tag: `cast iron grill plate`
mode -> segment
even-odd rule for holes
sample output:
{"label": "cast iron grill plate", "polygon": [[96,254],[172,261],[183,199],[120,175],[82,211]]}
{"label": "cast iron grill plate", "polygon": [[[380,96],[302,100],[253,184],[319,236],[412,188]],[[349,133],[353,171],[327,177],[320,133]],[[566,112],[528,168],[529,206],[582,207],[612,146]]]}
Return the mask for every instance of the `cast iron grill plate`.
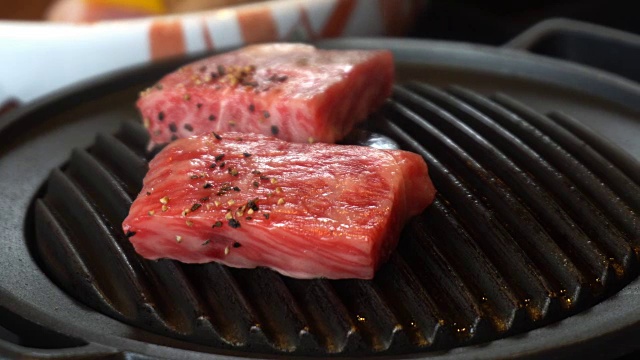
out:
{"label": "cast iron grill plate", "polygon": [[421,154],[429,164],[430,174],[439,192],[434,203],[406,226],[397,250],[372,281],[352,280],[295,280],[264,269],[235,269],[215,264],[187,265],[168,260],[150,261],[138,257],[120,227],[131,203],[139,191],[151,155],[145,151],[148,138],[142,125],[127,120],[116,134],[100,133],[90,149],[74,149],[68,164],[51,172],[43,196],[35,200],[35,237],[32,242],[43,267],[59,286],[88,306],[123,322],[166,336],[219,349],[234,349],[249,353],[281,353],[305,355],[341,354],[354,355],[407,353],[450,348],[502,338],[553,323],[592,306],[623,287],[637,275],[640,246],[640,167],[636,160],[567,115],[557,112],[541,114],[503,93],[487,97],[461,87],[438,88],[417,82],[395,88],[393,98],[363,126],[397,141],[401,148]]}

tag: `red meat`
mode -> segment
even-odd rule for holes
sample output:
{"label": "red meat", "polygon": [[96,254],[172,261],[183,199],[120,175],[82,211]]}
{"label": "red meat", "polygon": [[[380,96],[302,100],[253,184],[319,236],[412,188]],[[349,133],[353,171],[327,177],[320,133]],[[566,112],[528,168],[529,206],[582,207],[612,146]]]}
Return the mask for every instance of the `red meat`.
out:
{"label": "red meat", "polygon": [[356,51],[318,50],[312,46],[299,44],[268,44],[251,46],[232,52],[215,56],[190,64],[164,77],[154,86],[142,92],[137,104],[150,133],[152,143],[159,144],[178,138],[202,134],[212,131],[222,132],[233,131],[272,135],[284,140],[296,142],[334,142],[342,138],[390,95],[394,74],[392,54],[387,51]]}
{"label": "red meat", "polygon": [[360,146],[291,143],[262,135],[235,133],[225,133],[181,139],[170,144],[153,159],[142,189],[122,226],[138,253],[148,259],[169,258],[188,263],[202,263],[216,261],[233,267],[248,268],[264,266],[295,278],[372,278],[375,271],[395,247],[401,230],[408,218],[422,212],[433,200],[435,191],[428,175],[426,163],[419,155],[401,150],[381,150]]}

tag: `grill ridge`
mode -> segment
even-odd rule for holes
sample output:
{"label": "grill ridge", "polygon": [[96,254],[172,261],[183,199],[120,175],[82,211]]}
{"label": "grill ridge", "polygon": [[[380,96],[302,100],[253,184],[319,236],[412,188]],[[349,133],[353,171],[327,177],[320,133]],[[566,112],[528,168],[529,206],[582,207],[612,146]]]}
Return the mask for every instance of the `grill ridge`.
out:
{"label": "grill ridge", "polygon": [[[551,146],[547,148],[536,143],[534,136],[538,135],[541,142],[547,144],[549,140],[545,140],[540,132],[515,115],[491,101],[460,87],[454,87],[450,90],[453,95],[474,106],[499,124],[496,128],[501,126],[517,135],[520,125],[525,129],[520,131],[521,143],[526,146],[516,146],[508,145],[511,156],[522,164],[526,164],[530,172],[534,174],[537,180],[544,184],[547,190],[552,193],[558,201],[590,238],[597,242],[606,253],[617,277],[621,275],[624,264],[629,261],[634,261],[627,239],[623,234],[595,204],[589,199],[588,194],[581,191],[567,175],[573,170],[561,161],[552,161],[557,157],[562,157],[562,150],[556,147]],[[638,267],[630,263],[628,267]]]}
{"label": "grill ridge", "polygon": [[[455,169],[466,179],[476,180],[469,184],[475,187],[475,192],[492,204],[496,213],[506,224],[514,239],[520,239],[519,244],[530,256],[540,270],[547,273],[546,278],[555,280],[556,288],[564,289],[569,302],[575,302],[580,295],[580,284],[585,281],[572,262],[554,242],[522,202],[515,195],[509,187],[492,173],[486,170],[488,164],[494,163],[498,168],[510,170],[512,174],[519,170],[502,154],[485,141],[481,136],[474,132],[447,113],[428,102],[422,101],[420,108],[423,121],[428,118],[430,124],[440,125],[440,130],[447,133],[451,139],[456,139],[457,143],[474,145],[466,152],[457,145],[449,145],[443,152],[439,152],[437,146],[431,147],[443,159],[455,159],[451,167]],[[489,154],[490,158],[486,160],[483,166],[470,156],[470,152],[477,154]],[[396,96],[406,101],[408,94],[401,89],[397,89]],[[444,136],[439,134],[434,134],[434,138],[439,138]],[[505,178],[513,183],[513,178]]]}
{"label": "grill ridge", "polygon": [[[558,125],[552,121],[545,122],[552,127],[556,138],[560,138],[556,141],[579,161],[583,164],[605,183],[629,205],[629,211],[634,208],[640,208],[640,187],[623,172],[614,165],[609,162],[606,158],[585,142]],[[568,115],[556,112],[552,112],[542,119],[546,119],[567,122]],[[633,230],[637,231],[638,227]]]}
{"label": "grill ridge", "polygon": [[[579,187],[602,209],[606,215],[628,233],[637,232],[638,217],[624,201],[607,185],[595,175],[584,165],[571,155],[569,151],[562,147],[563,143],[573,146],[575,145],[569,135],[564,134],[561,130],[542,115],[537,113],[516,100],[504,94],[493,95],[491,99],[519,117],[526,119],[526,123],[534,126],[549,137],[542,140],[547,141],[551,146],[544,147],[538,146],[541,151],[546,149],[543,154],[550,162],[559,164],[563,161],[562,165],[567,167],[567,175]],[[556,149],[552,157],[549,153],[548,149]],[[582,151],[587,151],[586,146]]]}
{"label": "grill ridge", "polygon": [[[392,345],[394,338],[397,334],[403,333],[403,329],[395,316],[379,292],[379,289],[372,282],[363,280],[350,279],[334,281],[333,286],[342,302],[344,303],[352,316],[355,320],[354,323],[366,345],[375,351],[380,351],[389,349]],[[406,339],[402,339],[401,343],[394,346],[403,345],[402,342],[406,343]]]}
{"label": "grill ridge", "polygon": [[472,294],[468,286],[462,279],[458,272],[434,244],[433,235],[423,230],[425,229],[414,221],[408,225],[411,233],[411,237],[400,250],[401,254],[417,263],[422,259],[428,258],[433,260],[425,263],[419,272],[421,281],[425,282],[429,279],[428,288],[439,294],[438,299],[440,308],[445,310],[450,318],[449,325],[454,336],[463,341],[482,341],[476,337],[486,336],[489,331],[489,321],[483,315],[484,313],[480,305],[480,299]]}
{"label": "grill ridge", "polygon": [[[258,316],[240,289],[239,285],[232,276],[229,269],[218,264],[208,264],[201,266],[182,266],[186,276],[208,306],[209,313],[205,315],[209,320],[223,336],[223,341],[233,346],[243,346],[252,338],[253,342],[263,347],[267,346],[268,340],[258,325]],[[214,311],[219,308],[224,311]]]}
{"label": "grill ridge", "polygon": [[582,124],[577,120],[560,111],[550,113],[555,121],[597,151],[624,173],[638,185],[640,185],[640,164],[628,153],[618,146],[595,133],[594,131]]}
{"label": "grill ridge", "polygon": [[[497,332],[506,332],[515,329],[517,325],[525,321],[526,314],[518,297],[495,266],[486,257],[481,249],[473,241],[470,236],[457,220],[449,207],[443,204],[444,201],[439,193],[430,209],[422,218],[426,227],[432,230],[434,243],[451,263],[453,267],[457,269],[463,279],[474,279],[475,282],[466,281],[468,286],[474,288],[473,292],[483,311],[490,319]],[[475,274],[485,274],[485,276],[479,276]]]}
{"label": "grill ridge", "polygon": [[309,321],[313,333],[317,334],[317,342],[330,353],[339,353],[343,351],[353,351],[355,344],[352,339],[356,329],[347,309],[327,280],[319,279],[309,281],[292,279],[284,277],[283,280],[288,288],[301,306],[301,310]]}
{"label": "grill ridge", "polygon": [[452,201],[445,201],[457,215],[469,233],[476,239],[483,238],[483,242],[477,242],[487,256],[499,269],[505,276],[532,318],[536,320],[542,318],[547,311],[551,301],[551,297],[555,298],[555,294],[552,290],[550,285],[534,268],[523,252],[516,246],[501,224],[496,221],[491,211],[484,206],[459,180],[422,146],[396,125],[387,120],[382,123],[381,129],[405,148],[420,154],[426,159],[430,167],[430,174],[440,193],[451,197]]}
{"label": "grill ridge", "polygon": [[469,144],[471,151],[483,160],[483,165],[493,171],[508,182],[511,188],[533,212],[535,216],[565,253],[571,256],[577,266],[581,268],[586,277],[599,278],[604,284],[611,274],[611,268],[602,265],[608,261],[607,256],[595,245],[545,189],[526,172],[513,163],[514,159],[507,158],[503,156],[495,156],[500,150],[513,156],[513,152],[523,152],[529,156],[530,161],[535,161],[534,154],[516,139],[510,139],[504,130],[483,115],[447,94],[422,84],[412,84],[411,89],[437,103],[453,113],[481,135],[493,144],[488,151],[473,144]]}
{"label": "grill ridge", "polygon": [[416,274],[407,263],[406,257],[396,252],[390,256],[389,265],[381,267],[375,281],[385,294],[394,294],[394,296],[387,299],[392,305],[402,323],[409,339],[415,346],[422,347],[431,346],[435,348],[443,347],[452,343],[451,333],[444,329],[443,322],[443,314],[425,286],[423,286]]}
{"label": "grill ridge", "polygon": [[35,200],[36,250],[48,274],[68,292],[99,311],[127,323],[169,336],[219,349],[238,349],[249,352],[302,355],[399,353],[442,349],[487,341],[532,329],[579,312],[620,288],[637,273],[639,195],[638,163],[560,111],[541,115],[502,93],[488,98],[457,86],[441,90],[424,84],[412,83],[395,89],[395,96],[366,125],[392,138],[404,148],[421,154],[427,161],[438,192],[435,202],[404,229],[398,249],[373,280],[299,280],[284,277],[265,269],[231,269],[218,264],[186,265],[167,260],[149,261],[138,257],[120,227],[154,153],[146,150],[148,135],[143,127],[128,120],[114,135],[99,134],[89,150],[74,150],[67,165],[51,173],[44,197]]}

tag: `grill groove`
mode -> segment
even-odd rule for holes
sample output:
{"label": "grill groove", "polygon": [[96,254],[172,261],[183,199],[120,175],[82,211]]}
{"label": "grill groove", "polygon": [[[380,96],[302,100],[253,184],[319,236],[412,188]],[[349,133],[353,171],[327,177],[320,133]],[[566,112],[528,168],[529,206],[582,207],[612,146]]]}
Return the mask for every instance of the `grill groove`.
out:
{"label": "grill groove", "polygon": [[[589,196],[592,201],[597,203],[597,206],[603,209],[606,215],[629,233],[637,232],[638,228],[633,225],[638,224],[638,218],[628,205],[609,188],[610,184],[606,184],[596,176],[565,149],[562,144],[568,145],[572,148],[576,146],[571,135],[565,133],[542,115],[538,114],[519,102],[503,94],[494,95],[493,100],[530,124],[539,129],[536,133],[537,138],[542,134],[538,131],[544,132],[550,138],[542,137],[543,141],[531,142],[537,144],[540,151],[550,162],[554,162],[559,166],[564,166],[568,177]],[[613,174],[614,166],[606,170]],[[540,146],[542,142],[547,142],[548,146]],[[586,148],[580,149],[584,152],[590,149]],[[628,197],[627,202],[634,199]],[[554,151],[552,154],[549,150]]]}
{"label": "grill groove", "polygon": [[494,263],[510,282],[510,286],[516,291],[521,302],[525,304],[529,314],[533,319],[538,320],[544,317],[552,301],[556,301],[556,296],[549,283],[535,268],[524,252],[518,247],[504,228],[496,219],[492,211],[483,205],[456,176],[443,166],[441,162],[428,152],[424,147],[396,125],[385,119],[381,129],[405,148],[420,154],[426,159],[430,167],[430,174],[439,192],[451,197],[452,201],[445,201],[459,217],[461,221],[475,239],[482,239],[482,241],[476,240],[492,263]]}
{"label": "grill groove", "polygon": [[503,94],[488,98],[456,86],[443,91],[424,84],[414,83],[395,89],[394,97],[367,124],[407,149],[421,154],[427,160],[438,194],[434,204],[405,228],[398,249],[373,280],[295,280],[264,269],[232,269],[216,264],[186,265],[167,260],[148,261],[137,256],[120,227],[134,196],[138,193],[152,153],[146,150],[147,134],[142,126],[127,121],[115,135],[99,134],[90,150],[74,150],[67,166],[51,173],[45,195],[35,203],[36,248],[48,273],[67,291],[96,309],[120,320],[165,335],[218,348],[234,348],[263,353],[310,354],[347,354],[398,353],[441,349],[486,341],[518,333],[561,319],[594,304],[626,284],[637,272],[640,203],[639,164],[569,117],[557,112],[546,116],[537,113]]}
{"label": "grill groove", "polygon": [[[521,141],[526,147],[511,146],[509,150],[513,151],[512,156],[527,167],[546,188],[561,202],[565,209],[571,212],[574,220],[583,230],[607,252],[609,257],[617,262],[611,265],[617,270],[627,260],[631,259],[627,250],[629,245],[625,242],[626,238],[595,205],[588,195],[580,190],[569,177],[574,170],[570,163],[576,164],[575,160],[568,158],[566,153],[523,119],[492,102],[462,88],[456,87],[451,90],[453,94],[484,112],[492,119],[496,121],[508,131],[513,131],[512,136],[519,136]],[[615,271],[619,275],[621,271]]]}
{"label": "grill groove", "polygon": [[[448,144],[447,149],[443,152],[437,153],[441,159],[455,159],[451,167],[457,170],[476,190],[475,192],[492,204],[497,216],[502,219],[514,239],[521,239],[520,245],[530,256],[540,270],[548,273],[544,276],[549,279],[554,279],[562,288],[567,290],[567,298],[575,300],[578,296],[580,284],[584,280],[572,263],[556,245],[532,215],[506,185],[473,159],[459,147]],[[519,170],[504,155],[467,127],[462,127],[461,123],[451,115],[423,100],[421,106],[423,118],[429,118],[431,124],[439,121],[441,130],[459,142],[478,146],[470,148],[469,152],[491,155],[484,165],[503,162],[500,167],[515,172]],[[429,139],[435,152],[438,148],[434,143],[441,139],[446,139],[443,133],[437,133],[433,127]],[[406,95],[402,89],[398,89],[397,96]],[[513,183],[513,176],[504,178]],[[455,136],[460,134],[466,137]]]}
{"label": "grill groove", "polygon": [[[555,136],[559,138],[558,143],[589,169],[597,176],[625,201],[629,204],[629,211],[634,208],[640,208],[640,187],[618,168],[612,164],[603,156],[585,142],[553,122],[549,121],[548,123],[553,126],[554,133],[559,133]],[[569,122],[568,116],[561,113],[550,113],[547,119],[565,122]]]}
{"label": "grill groove", "polygon": [[523,153],[531,161],[541,161],[534,153],[516,139],[509,137],[508,133],[490,120],[465,104],[446,94],[422,84],[410,87],[421,95],[430,99],[466,122],[472,128],[487,140],[491,140],[493,145],[476,143],[470,142],[469,146],[474,154],[483,161],[483,165],[507,181],[512,189],[534,213],[539,222],[565,252],[571,256],[587,277],[594,277],[606,280],[609,275],[609,268],[601,265],[609,260],[607,256],[594,244],[589,239],[547,191],[528,174],[504,156],[496,156],[501,150],[503,154]]}
{"label": "grill groove", "polygon": [[[462,279],[474,279],[468,284],[477,288],[474,293],[479,300],[483,311],[490,316],[494,326],[498,332],[504,332],[514,328],[513,324],[519,324],[523,322],[526,315],[517,296],[497,269],[488,259],[455,217],[450,208],[443,204],[440,193],[423,218],[425,224],[434,235],[434,242],[452,264],[463,273]],[[480,277],[476,274],[486,274]]]}

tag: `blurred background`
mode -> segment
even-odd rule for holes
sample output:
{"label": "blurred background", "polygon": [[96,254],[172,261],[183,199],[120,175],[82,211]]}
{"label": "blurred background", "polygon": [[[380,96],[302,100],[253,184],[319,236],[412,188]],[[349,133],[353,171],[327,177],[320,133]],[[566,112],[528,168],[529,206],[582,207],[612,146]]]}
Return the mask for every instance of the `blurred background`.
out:
{"label": "blurred background", "polygon": [[347,36],[394,36],[462,41],[492,45],[501,45],[541,20],[560,17],[578,20],[640,34],[640,21],[634,5],[637,1],[601,0],[523,0],[515,1],[479,0],[234,0],[25,0],[21,1],[3,1],[0,5],[0,112],[7,103],[12,107],[29,102],[75,83],[120,69],[170,57],[226,49],[256,42],[275,41],[311,41],[324,38]]}
{"label": "blurred background", "polygon": [[[415,37],[468,41],[489,44],[502,44],[508,40],[540,20],[552,17],[563,17],[590,22],[634,33],[640,34],[640,19],[635,7],[636,1],[610,0],[522,0],[516,1],[482,0],[430,0],[418,15],[418,20],[407,35]],[[249,0],[26,0],[24,1],[4,1],[0,7],[0,19],[9,20],[36,20],[51,19],[55,21],[96,21],[102,19],[127,18],[170,13],[181,13],[219,8],[243,3],[256,2]]]}

